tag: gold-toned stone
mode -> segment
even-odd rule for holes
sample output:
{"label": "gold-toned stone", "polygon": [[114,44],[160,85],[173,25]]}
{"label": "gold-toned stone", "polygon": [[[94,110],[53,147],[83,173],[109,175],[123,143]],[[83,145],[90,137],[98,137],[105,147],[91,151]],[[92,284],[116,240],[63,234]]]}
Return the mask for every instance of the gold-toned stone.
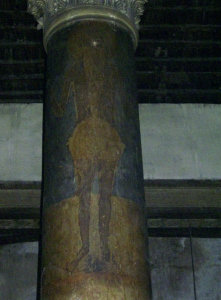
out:
{"label": "gold-toned stone", "polygon": [[[78,211],[79,207],[79,198],[75,196],[53,205],[46,211],[45,218],[44,254],[43,265],[43,273],[42,300],[79,299],[94,299],[99,300],[107,299],[148,300],[148,280],[146,272],[147,268],[147,263],[144,256],[145,250],[145,245],[140,217],[140,213],[138,205],[130,200],[119,197],[112,196],[112,210],[110,228],[109,243],[111,255],[110,262],[102,261],[100,247],[98,205],[99,195],[91,195],[90,244],[90,250],[87,256],[81,260],[73,272],[70,272],[67,268],[70,261],[74,260],[81,246],[81,239],[79,229]],[[96,265],[102,269],[94,271]]]}

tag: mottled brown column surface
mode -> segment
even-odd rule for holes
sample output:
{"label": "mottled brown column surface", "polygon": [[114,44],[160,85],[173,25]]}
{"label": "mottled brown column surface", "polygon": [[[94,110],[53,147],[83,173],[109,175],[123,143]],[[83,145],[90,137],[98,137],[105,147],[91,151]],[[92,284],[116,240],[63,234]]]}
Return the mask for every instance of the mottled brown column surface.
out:
{"label": "mottled brown column surface", "polygon": [[127,32],[105,22],[91,21],[83,21],[55,33],[48,43],[48,76],[44,120],[44,180],[43,203],[43,247],[42,270],[42,300],[109,299],[148,300],[150,292],[147,258],[144,197],[137,98],[136,93],[136,84],[132,40]]}

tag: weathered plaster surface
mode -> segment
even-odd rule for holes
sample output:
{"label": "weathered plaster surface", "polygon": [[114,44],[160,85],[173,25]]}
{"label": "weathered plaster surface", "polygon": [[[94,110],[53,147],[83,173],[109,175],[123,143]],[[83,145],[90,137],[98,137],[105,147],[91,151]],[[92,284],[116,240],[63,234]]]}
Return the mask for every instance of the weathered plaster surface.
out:
{"label": "weathered plaster surface", "polygon": [[183,238],[150,238],[149,241],[150,250],[151,276],[152,284],[153,300],[173,300],[177,299],[182,300],[194,300],[193,280],[191,258],[191,251],[190,246],[189,239]]}
{"label": "weathered plaster surface", "polygon": [[[206,239],[193,239],[193,256],[195,269],[196,287],[196,293],[197,299],[208,300],[214,299],[215,300],[221,300],[221,286],[220,282],[221,274],[221,239]],[[203,248],[203,253],[198,251]]]}
{"label": "weathered plaster surface", "polygon": [[[192,266],[191,249],[190,238],[149,238],[150,251],[151,275],[153,294],[153,300],[191,300],[195,299],[206,300],[220,300],[221,290],[220,280],[221,272],[220,239],[206,239],[194,238],[192,239],[193,261],[195,273],[193,275]],[[194,282],[195,280],[196,298],[194,294]]]}
{"label": "weathered plaster surface", "polygon": [[144,179],[221,179],[221,174],[221,107],[216,105],[168,104],[142,104],[140,107],[140,117],[144,174]]}
{"label": "weathered plaster surface", "polygon": [[[194,291],[192,265],[190,242],[190,238],[149,238],[151,273],[153,296],[153,300],[194,300]],[[37,264],[37,257],[38,243],[33,243],[13,244],[0,247],[0,299],[9,300],[36,300]],[[192,238],[193,259],[195,272],[196,293],[197,299],[204,300],[220,300],[221,291],[220,280],[221,272],[220,239],[202,239]]]}
{"label": "weathered plaster surface", "polygon": [[[169,104],[140,104],[140,116],[142,147],[145,179],[221,179],[221,120],[221,107],[216,105],[205,105],[185,104],[181,105]],[[2,104],[0,112],[0,180],[41,180],[42,131],[42,104]]]}
{"label": "weathered plaster surface", "polygon": [[0,247],[0,299],[5,300],[36,300],[37,269],[38,251],[38,242],[33,242],[31,243],[26,243],[6,245]]}
{"label": "weathered plaster surface", "polygon": [[41,180],[41,167],[42,145],[42,104],[3,104],[2,103],[0,113],[0,181],[12,181],[16,180],[31,181],[36,181]]}

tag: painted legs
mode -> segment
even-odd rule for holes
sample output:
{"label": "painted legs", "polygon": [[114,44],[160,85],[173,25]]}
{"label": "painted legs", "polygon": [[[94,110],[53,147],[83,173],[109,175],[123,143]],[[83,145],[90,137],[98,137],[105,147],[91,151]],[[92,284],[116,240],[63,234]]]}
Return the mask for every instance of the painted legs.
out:
{"label": "painted legs", "polygon": [[99,186],[99,225],[100,245],[102,260],[102,262],[110,262],[110,251],[108,243],[109,231],[109,227],[111,216],[111,198],[114,178],[115,174],[116,162],[102,161],[95,165],[93,161],[81,160],[75,163],[76,176],[78,185],[75,195],[79,197],[79,211],[78,215],[79,221],[80,233],[82,244],[82,246],[78,254],[77,258],[68,265],[67,269],[72,272],[74,271],[78,264],[85,256],[89,254],[89,238],[90,216],[91,196],[93,183],[95,178],[96,174],[98,174]]}

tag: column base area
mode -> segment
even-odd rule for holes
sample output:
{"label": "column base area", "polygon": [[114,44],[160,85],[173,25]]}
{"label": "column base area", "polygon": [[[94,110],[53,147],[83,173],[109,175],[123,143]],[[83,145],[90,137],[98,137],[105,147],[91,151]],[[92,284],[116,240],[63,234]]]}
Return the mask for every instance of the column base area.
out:
{"label": "column base area", "polygon": [[[42,293],[41,300],[85,300],[89,299],[104,300],[149,300],[150,286],[148,265],[146,257],[145,233],[142,212],[139,207],[135,202],[120,197],[112,196],[110,200],[111,202],[111,217],[106,236],[103,235],[102,227],[99,225],[102,218],[100,211],[101,200],[99,195],[91,194],[88,209],[90,213],[89,221],[83,218],[84,221],[83,225],[79,220],[80,214],[80,200],[78,196],[74,196],[59,203],[53,205],[45,211],[44,220],[45,230],[43,240]],[[86,232],[87,240],[82,234]]]}
{"label": "column base area", "polygon": [[150,299],[148,293],[147,287],[147,283],[133,280],[128,276],[122,276],[114,274],[102,273],[78,273],[66,275],[62,270],[59,271],[52,268],[47,270],[48,274],[47,274],[50,279],[50,282],[45,282],[42,288],[42,300],[95,300],[146,300]]}

